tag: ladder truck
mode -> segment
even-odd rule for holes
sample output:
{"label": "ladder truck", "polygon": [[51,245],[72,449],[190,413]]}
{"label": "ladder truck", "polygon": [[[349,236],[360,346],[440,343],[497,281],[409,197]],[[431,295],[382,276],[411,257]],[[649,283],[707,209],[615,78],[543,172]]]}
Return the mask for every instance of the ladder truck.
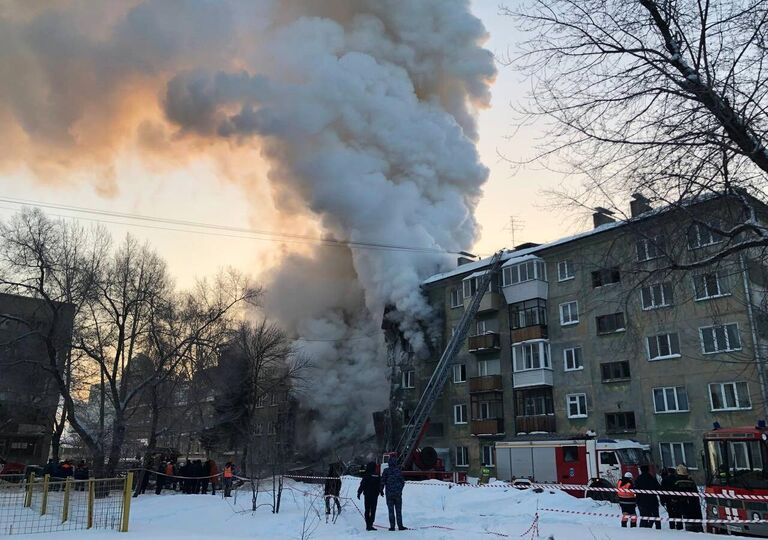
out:
{"label": "ladder truck", "polygon": [[382,467],[386,467],[388,458],[394,455],[405,477],[431,478],[455,480],[450,473],[431,472],[424,474],[415,473],[409,474],[409,469],[414,462],[426,468],[442,469],[440,462],[434,449],[430,447],[418,450],[421,441],[429,428],[429,416],[433,407],[446,383],[452,366],[466,339],[470,326],[476,315],[483,297],[493,277],[501,267],[503,250],[493,255],[486,271],[479,280],[476,292],[461,318],[422,394],[409,422],[405,427],[395,448],[383,455]]}

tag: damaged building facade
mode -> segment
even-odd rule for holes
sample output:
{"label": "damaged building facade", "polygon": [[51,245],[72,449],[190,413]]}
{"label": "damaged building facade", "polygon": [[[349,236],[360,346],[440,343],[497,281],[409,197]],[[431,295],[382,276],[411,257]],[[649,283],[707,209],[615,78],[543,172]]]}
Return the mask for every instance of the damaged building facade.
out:
{"label": "damaged building facade", "polygon": [[[526,244],[504,253],[504,264],[485,295],[449,381],[431,415],[431,425],[423,444],[435,447],[449,469],[478,474],[481,466],[495,467],[495,443],[522,435],[571,436],[593,431],[603,438],[631,439],[650,445],[655,463],[666,467],[685,462],[696,479],[703,479],[702,435],[717,422],[724,426],[749,426],[766,417],[765,380],[762,365],[768,331],[765,302],[766,276],[763,253],[741,252],[697,268],[670,270],[669,260],[685,263],[704,260],[734,241],[719,237],[707,225],[722,229],[744,221],[742,204],[718,198],[678,208],[652,209],[644,197],[634,196],[631,217],[618,221],[605,209],[595,209],[593,230],[542,245]],[[477,287],[478,280],[489,260],[461,261],[454,270],[427,278],[421,287],[443,319],[443,348]],[[401,366],[398,393],[406,422],[439,357],[439,352],[424,361],[413,360]],[[761,221],[765,221],[766,209],[755,200]]]}

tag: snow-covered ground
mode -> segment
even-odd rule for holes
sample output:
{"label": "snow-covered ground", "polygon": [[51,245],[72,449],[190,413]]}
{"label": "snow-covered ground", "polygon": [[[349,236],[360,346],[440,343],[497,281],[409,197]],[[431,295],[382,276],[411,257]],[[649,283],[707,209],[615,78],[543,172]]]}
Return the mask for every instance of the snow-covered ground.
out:
{"label": "snow-covered ground", "polygon": [[[558,491],[538,493],[498,487],[445,487],[441,485],[407,484],[404,493],[404,524],[412,530],[392,533],[388,531],[387,509],[383,498],[379,499],[376,523],[384,528],[374,533],[366,531],[362,514],[363,503],[354,498],[359,480],[345,477],[342,488],[343,510],[335,523],[326,523],[322,497],[322,486],[287,481],[280,513],[275,515],[266,506],[250,513],[250,491],[240,491],[236,498],[226,499],[212,495],[147,494],[132,500],[130,532],[126,534],[102,530],[50,533],[24,537],[42,540],[121,540],[140,539],[176,540],[295,539],[329,540],[341,537],[374,536],[436,540],[441,539],[469,539],[518,538],[531,538],[530,528],[538,508],[550,508],[618,514],[618,506],[609,503],[578,499]],[[682,539],[694,534],[678,531],[648,529],[621,529],[618,518],[604,518],[546,512],[539,512],[540,538],[560,540],[600,540],[621,539],[646,540],[663,538]],[[260,494],[259,503],[271,502],[271,492]],[[704,539],[716,536],[699,534],[691,538]]]}

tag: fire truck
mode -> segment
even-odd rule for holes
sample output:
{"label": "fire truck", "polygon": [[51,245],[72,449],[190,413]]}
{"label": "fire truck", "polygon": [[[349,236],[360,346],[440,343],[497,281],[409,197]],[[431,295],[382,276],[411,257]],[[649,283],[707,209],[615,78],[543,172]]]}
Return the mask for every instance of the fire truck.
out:
{"label": "fire truck", "polygon": [[[586,435],[567,439],[532,437],[520,437],[513,441],[500,441],[496,443],[496,467],[498,478],[511,482],[526,480],[537,483],[554,483],[580,485],[590,485],[594,487],[615,487],[616,483],[628,471],[635,477],[639,474],[639,467],[645,464],[652,465],[649,446],[630,440],[598,439],[592,436]],[[584,496],[584,489],[579,489],[569,493],[579,496]]]}
{"label": "fire truck", "polygon": [[[759,495],[768,496],[768,430],[763,420],[756,427],[721,428],[715,423],[715,429],[704,434],[704,453],[706,472],[706,493],[732,495]],[[708,497],[706,501],[707,517],[711,519],[740,519],[745,520],[768,519],[768,502]],[[708,532],[723,533],[733,533],[768,538],[768,524],[720,524],[707,526]]]}

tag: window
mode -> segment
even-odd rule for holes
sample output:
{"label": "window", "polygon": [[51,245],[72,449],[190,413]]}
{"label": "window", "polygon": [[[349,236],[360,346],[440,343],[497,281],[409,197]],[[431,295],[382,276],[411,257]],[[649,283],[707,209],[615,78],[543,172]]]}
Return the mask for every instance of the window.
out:
{"label": "window", "polygon": [[471,278],[463,280],[463,298],[469,298],[474,296],[477,291],[478,285],[478,278]]}
{"label": "window", "polygon": [[575,462],[579,462],[579,448],[576,446],[562,446],[563,454],[563,461],[567,463]]}
{"label": "window", "polygon": [[482,420],[486,419],[495,418],[495,415],[492,416],[491,409],[491,403],[488,401],[480,401],[479,404],[479,419]]}
{"label": "window", "polygon": [[539,280],[546,281],[546,271],[544,262],[540,260],[536,259],[502,268],[502,285],[507,286],[537,279]]}
{"label": "window", "polygon": [[533,341],[520,344],[513,347],[514,372],[518,372],[535,369],[550,368],[549,351],[549,343],[546,341]]}
{"label": "window", "polygon": [[722,240],[719,234],[713,231],[712,228],[720,228],[720,223],[716,219],[706,224],[702,223],[696,223],[691,226],[688,231],[688,245],[689,249],[694,249],[718,243]]}
{"label": "window", "polygon": [[489,467],[495,467],[495,448],[492,446],[482,446],[482,457],[483,465]]}
{"label": "window", "polygon": [[476,320],[476,335],[482,335],[488,333],[495,332],[498,326],[498,321],[495,319],[487,319],[483,320]]}
{"label": "window", "polygon": [[664,283],[654,284],[641,288],[641,297],[643,309],[648,310],[663,307],[671,306],[673,303],[673,291],[671,283],[666,282]]}
{"label": "window", "polygon": [[636,242],[637,261],[641,262],[657,258],[661,256],[665,246],[665,238],[660,235],[652,238],[647,238],[641,239]]}
{"label": "window", "polygon": [[630,369],[628,361],[620,361],[601,364],[602,382],[608,382],[618,380],[625,380],[630,378]]}
{"label": "window", "polygon": [[547,305],[546,300],[540,299],[535,299],[517,303],[510,305],[510,324],[512,329],[524,328],[534,326],[543,326],[547,324]]}
{"label": "window", "polygon": [[277,422],[268,422],[267,425],[267,434],[270,435],[275,435],[277,432]]}
{"label": "window", "polygon": [[636,428],[634,412],[618,412],[616,413],[608,413],[605,415],[606,423],[606,432],[611,433],[617,433],[631,431],[635,431]]}
{"label": "window", "polygon": [[597,329],[597,335],[608,334],[625,330],[624,312],[619,312],[617,313],[609,314],[596,317]]}
{"label": "window", "polygon": [[570,371],[579,370],[583,369],[582,354],[582,347],[565,348],[563,352],[564,358],[564,367],[565,371]]}
{"label": "window", "polygon": [[667,333],[646,337],[647,345],[648,359],[651,361],[680,357],[679,338],[677,333]]}
{"label": "window", "polygon": [[654,408],[656,413],[666,413],[685,412],[689,411],[689,406],[687,392],[684,386],[678,386],[676,387],[661,387],[653,389]]}
{"label": "window", "polygon": [[257,397],[256,407],[260,408],[265,406],[267,401],[267,394],[263,394]]}
{"label": "window", "polygon": [[578,308],[578,301],[572,301],[566,303],[560,304],[559,308],[560,314],[560,321],[562,326],[568,325],[575,324],[579,322]]}
{"label": "window", "polygon": [[478,376],[501,375],[500,363],[500,359],[486,359],[478,361]]}
{"label": "window", "polygon": [[467,378],[466,373],[466,364],[457,364],[453,366],[453,383],[462,383],[466,382]]}
{"label": "window", "polygon": [[572,260],[569,259],[558,262],[558,279],[560,282],[569,280],[574,279],[575,275],[575,269],[574,264]]}
{"label": "window", "polygon": [[468,447],[456,447],[456,467],[468,467],[469,463],[468,462]]}
{"label": "window", "polygon": [[272,392],[271,395],[271,403],[270,401],[271,406],[277,406],[279,401],[279,394],[276,392]]}
{"label": "window", "polygon": [[569,418],[585,418],[588,416],[587,411],[586,394],[581,393],[579,394],[570,394],[566,396],[567,408]]}
{"label": "window", "polygon": [[463,307],[463,302],[462,287],[452,287],[450,290],[450,304],[451,308]]}
{"label": "window", "polygon": [[593,271],[592,274],[592,282],[593,288],[595,288],[611,284],[620,282],[620,272],[619,267],[612,267]]}
{"label": "window", "polygon": [[659,445],[662,467],[667,468],[673,468],[680,464],[684,465],[689,469],[697,469],[693,443],[687,442],[671,442],[667,443],[659,443]]}
{"label": "window", "polygon": [[458,404],[454,406],[454,424],[467,424],[467,404]]}
{"label": "window", "polygon": [[737,322],[728,324],[720,325],[699,328],[703,353],[708,354],[722,352],[736,351],[741,349],[740,335]]}
{"label": "window", "polygon": [[600,465],[618,465],[618,459],[615,452],[611,451],[604,451],[600,453]]}
{"label": "window", "polygon": [[402,387],[407,389],[411,389],[415,387],[415,370],[402,371]]}
{"label": "window", "polygon": [[709,389],[712,411],[727,410],[749,409],[752,407],[748,389],[748,384],[745,382],[728,382],[724,383],[709,383]]}
{"label": "window", "polygon": [[528,416],[549,415],[554,414],[554,407],[552,395],[552,390],[549,388],[535,388],[515,391],[516,409],[518,416]]}
{"label": "window", "polygon": [[729,291],[727,281],[721,273],[714,272],[693,275],[694,292],[696,300],[703,300],[728,295]]}
{"label": "window", "polygon": [[262,435],[263,433],[263,424],[261,423],[257,423],[255,426],[255,435]]}

